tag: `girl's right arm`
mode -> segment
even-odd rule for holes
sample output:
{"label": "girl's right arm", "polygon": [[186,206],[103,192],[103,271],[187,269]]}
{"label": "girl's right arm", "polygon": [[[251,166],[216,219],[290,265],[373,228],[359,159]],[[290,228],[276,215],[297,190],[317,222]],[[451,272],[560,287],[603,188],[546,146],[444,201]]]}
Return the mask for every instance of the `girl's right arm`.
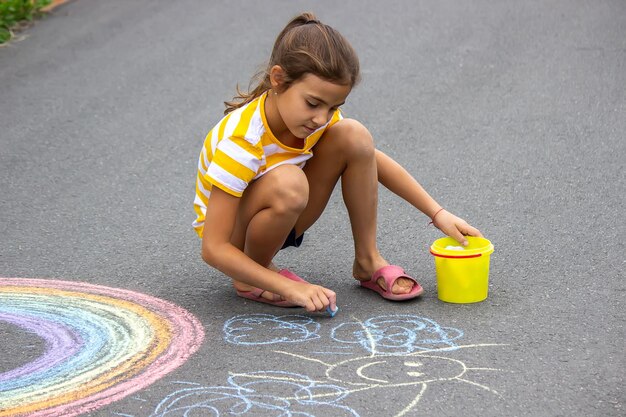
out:
{"label": "girl's right arm", "polygon": [[336,296],[334,292],[320,286],[306,283],[295,282],[286,278],[281,275],[262,266],[253,260],[232,244],[230,240],[234,229],[240,198],[231,195],[214,186],[207,206],[202,243],[202,257],[207,263],[234,279],[279,295],[287,300],[303,307],[308,311],[324,311],[329,305],[334,312],[336,308]]}

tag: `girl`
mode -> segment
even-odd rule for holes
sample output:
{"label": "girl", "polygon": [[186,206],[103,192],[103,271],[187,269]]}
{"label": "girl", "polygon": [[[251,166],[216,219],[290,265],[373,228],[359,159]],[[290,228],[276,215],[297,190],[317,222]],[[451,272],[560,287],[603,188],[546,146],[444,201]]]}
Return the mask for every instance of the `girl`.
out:
{"label": "girl", "polygon": [[463,220],[440,207],[406,170],[385,154],[375,149],[371,135],[358,121],[343,118],[340,108],[359,79],[359,63],[356,53],[343,36],[310,13],[304,13],[291,20],[277,37],[266,71],[256,87],[249,93],[239,92],[232,102],[226,102],[226,116],[208,133],[199,159],[196,188],[194,228],[202,239],[202,257],[209,264],[232,278],[237,294],[246,298],[279,306],[301,306],[310,312],[336,309],[336,294],[329,289],[309,283],[288,270],[279,270],[271,261],[281,248],[300,245],[304,233],[321,215],[337,182],[341,178],[343,197],[350,219],[355,251],[353,274],[362,286],[374,290],[386,299],[401,300],[417,297],[423,292],[422,287],[400,267],[389,265],[379,252],[376,245],[377,189],[379,182],[430,217],[433,225],[466,246],[466,235],[481,236],[480,232]]}

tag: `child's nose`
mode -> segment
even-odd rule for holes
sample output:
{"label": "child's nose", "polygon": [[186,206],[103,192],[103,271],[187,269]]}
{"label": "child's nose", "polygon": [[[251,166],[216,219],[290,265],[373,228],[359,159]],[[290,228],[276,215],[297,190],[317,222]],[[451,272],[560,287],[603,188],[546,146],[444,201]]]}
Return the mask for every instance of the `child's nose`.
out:
{"label": "child's nose", "polygon": [[327,115],[325,111],[318,111],[320,112],[316,112],[315,117],[314,115],[313,121],[317,126],[321,126],[327,122]]}

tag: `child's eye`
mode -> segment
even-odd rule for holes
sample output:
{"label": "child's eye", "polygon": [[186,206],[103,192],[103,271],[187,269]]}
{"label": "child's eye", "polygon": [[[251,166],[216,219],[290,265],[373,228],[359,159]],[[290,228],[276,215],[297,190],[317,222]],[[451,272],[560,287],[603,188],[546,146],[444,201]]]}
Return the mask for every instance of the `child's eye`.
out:
{"label": "child's eye", "polygon": [[306,100],[308,106],[312,108],[316,108],[318,105],[317,103],[313,103],[307,100],[307,102]]}

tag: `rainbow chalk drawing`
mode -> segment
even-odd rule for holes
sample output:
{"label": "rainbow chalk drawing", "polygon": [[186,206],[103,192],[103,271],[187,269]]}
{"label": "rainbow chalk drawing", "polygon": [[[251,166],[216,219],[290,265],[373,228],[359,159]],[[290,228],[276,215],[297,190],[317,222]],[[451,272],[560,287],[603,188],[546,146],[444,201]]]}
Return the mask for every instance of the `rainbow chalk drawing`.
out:
{"label": "rainbow chalk drawing", "polygon": [[40,337],[45,345],[45,353],[31,362],[0,374],[0,416],[74,416],[94,410],[125,397],[146,387],[183,364],[203,344],[204,332],[201,323],[186,310],[169,302],[136,292],[84,283],[44,279],[0,278],[0,320]]}

